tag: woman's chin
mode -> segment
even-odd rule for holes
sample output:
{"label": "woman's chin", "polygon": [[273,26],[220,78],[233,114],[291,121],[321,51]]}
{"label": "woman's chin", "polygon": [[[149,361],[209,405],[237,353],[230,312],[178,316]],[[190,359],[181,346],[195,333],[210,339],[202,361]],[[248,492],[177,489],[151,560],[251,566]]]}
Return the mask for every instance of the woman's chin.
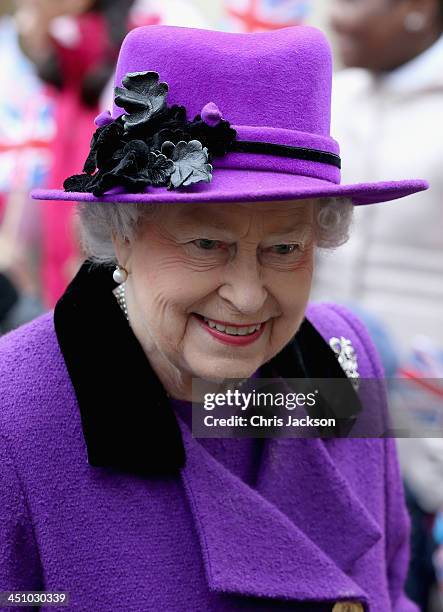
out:
{"label": "woman's chin", "polygon": [[216,359],[210,360],[207,358],[205,363],[192,362],[189,364],[193,379],[194,378],[216,383],[221,382],[227,379],[243,379],[248,378],[253,375],[260,366],[262,362],[256,358],[247,361],[247,362],[237,359],[232,359],[228,361],[223,359]]}

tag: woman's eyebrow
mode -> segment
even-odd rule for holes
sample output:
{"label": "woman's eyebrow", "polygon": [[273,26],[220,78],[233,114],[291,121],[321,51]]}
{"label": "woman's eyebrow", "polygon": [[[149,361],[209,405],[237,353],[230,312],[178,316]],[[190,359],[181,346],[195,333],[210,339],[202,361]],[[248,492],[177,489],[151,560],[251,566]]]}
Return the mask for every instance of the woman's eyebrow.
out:
{"label": "woman's eyebrow", "polygon": [[[189,231],[196,231],[215,230],[220,232],[227,236],[235,237],[235,228],[231,228],[227,227],[226,220],[219,218],[215,212],[210,215],[207,212],[193,215],[189,209],[180,219],[177,225],[182,229]],[[281,220],[281,224],[275,223],[269,229],[268,237],[304,233],[312,227],[312,225],[307,218],[305,211],[295,211],[292,215]]]}
{"label": "woman's eyebrow", "polygon": [[194,233],[199,232],[199,233],[207,231],[215,230],[221,233],[226,236],[233,237],[236,233],[228,229],[225,223],[216,219],[209,220],[189,219],[181,220],[177,225],[180,229]]}
{"label": "woman's eyebrow", "polygon": [[297,222],[293,222],[284,226],[280,228],[275,228],[275,231],[270,232],[268,236],[279,236],[293,234],[298,234],[306,233],[312,229],[312,224],[306,221],[302,223],[299,219]]}

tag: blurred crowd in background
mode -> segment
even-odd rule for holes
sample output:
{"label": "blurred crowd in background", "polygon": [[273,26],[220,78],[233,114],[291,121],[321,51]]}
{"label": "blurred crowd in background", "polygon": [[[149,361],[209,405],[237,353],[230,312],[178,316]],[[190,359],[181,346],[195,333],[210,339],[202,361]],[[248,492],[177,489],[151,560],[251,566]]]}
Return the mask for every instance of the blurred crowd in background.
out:
{"label": "blurred crowd in background", "polygon": [[[313,298],[346,303],[364,319],[383,358],[393,406],[419,428],[426,426],[431,435],[397,440],[412,523],[411,562],[407,589],[423,611],[443,610],[443,316],[443,0],[199,0],[2,0],[0,6],[0,299],[0,333],[5,333],[53,307],[82,261],[72,204],[30,201],[28,191],[37,186],[60,188],[66,176],[80,172],[94,129],[94,118],[112,105],[113,71],[119,48],[127,30],[142,25],[165,24],[243,32],[265,31],[305,23],[325,29],[333,42],[336,64],[333,92],[332,134],[341,144],[344,183],[413,178],[429,179],[431,190],[388,205],[357,207],[351,240],[334,253],[319,253]],[[408,392],[395,386],[397,379],[408,380]]]}

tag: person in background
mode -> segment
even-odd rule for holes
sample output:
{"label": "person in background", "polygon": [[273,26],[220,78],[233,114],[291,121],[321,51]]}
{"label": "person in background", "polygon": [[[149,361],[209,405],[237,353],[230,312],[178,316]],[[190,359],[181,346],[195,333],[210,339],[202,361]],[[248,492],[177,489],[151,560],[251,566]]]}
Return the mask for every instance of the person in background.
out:
{"label": "person in background", "polygon": [[2,259],[4,258],[0,256],[0,336],[17,328],[42,314],[44,310],[39,298],[29,287],[30,276],[27,267],[19,264],[15,261],[15,269],[10,270],[4,269]]}
{"label": "person in background", "polygon": [[[56,113],[57,133],[52,146],[54,161],[48,185],[56,185],[83,160],[90,143],[90,124],[99,111],[98,102],[103,89],[112,74],[120,45],[128,29],[128,15],[132,5],[132,0],[20,0],[16,20],[23,50],[36,65],[39,75],[50,88],[57,104]],[[41,208],[43,237],[42,274],[44,299],[48,306],[53,306],[77,267],[78,251],[71,206],[50,203]]]}
{"label": "person in background", "polygon": [[[333,135],[340,141],[346,181],[382,180],[390,176],[399,178],[414,174],[425,177],[431,184],[430,191],[411,196],[400,212],[395,202],[382,216],[376,207],[360,207],[356,212],[352,237],[344,248],[319,260],[314,294],[316,298],[352,303],[378,317],[391,335],[401,363],[407,359],[418,336],[429,337],[436,346],[443,346],[443,173],[443,139],[439,136],[443,119],[443,0],[332,0],[330,4],[330,24],[335,34],[338,52],[345,69],[336,75],[333,92]],[[412,473],[417,454],[428,461],[443,454],[443,443],[439,440],[399,440],[403,472],[418,508],[436,511],[414,486]],[[410,592],[425,610],[429,589],[429,575],[419,574],[426,564],[413,559],[414,571],[409,584]],[[443,491],[443,475],[435,472],[432,491]]]}
{"label": "person in background", "polygon": [[54,133],[53,107],[44,92],[33,65],[21,51],[13,18],[14,2],[2,3],[0,9],[0,54],[2,61],[0,76],[0,334],[5,332],[35,317],[44,311],[40,299],[40,289],[38,263],[40,242],[40,226],[38,210],[34,205],[30,206],[28,193],[31,188],[44,185],[51,164],[50,143]]}
{"label": "person in background", "polygon": [[436,549],[433,554],[433,561],[439,586],[438,593],[439,599],[443,606],[443,508],[437,515],[433,529],[433,533],[436,546]]}
{"label": "person in background", "polygon": [[[408,176],[411,172],[425,176],[432,186],[428,192],[412,196],[399,216],[397,204],[393,205],[382,218],[373,207],[361,207],[355,216],[355,233],[347,246],[338,253],[321,261],[317,285],[319,297],[353,301],[371,311],[386,323],[401,354],[409,353],[414,336],[427,335],[443,347],[443,174],[441,170],[443,155],[443,140],[438,136],[443,120],[443,0],[331,0],[330,22],[336,37],[339,55],[346,69],[336,75],[333,91],[334,116],[332,131],[340,141],[342,158],[346,161],[344,172],[346,179],[359,181]],[[342,273],[337,275],[337,263]]]}
{"label": "person in background", "polygon": [[14,285],[6,275],[0,272],[0,329],[1,331],[3,322],[8,316],[10,312],[14,307],[18,300],[18,294],[16,289]]}

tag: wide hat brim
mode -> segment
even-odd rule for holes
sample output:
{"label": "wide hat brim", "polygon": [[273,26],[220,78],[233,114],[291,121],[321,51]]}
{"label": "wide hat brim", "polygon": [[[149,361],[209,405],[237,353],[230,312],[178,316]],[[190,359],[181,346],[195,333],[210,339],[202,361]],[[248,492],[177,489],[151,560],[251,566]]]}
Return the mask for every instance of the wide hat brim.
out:
{"label": "wide hat brim", "polygon": [[227,202],[286,201],[330,197],[350,198],[354,205],[363,205],[379,203],[394,200],[426,190],[429,186],[424,179],[352,184],[336,184],[329,181],[293,174],[268,171],[218,168],[214,174],[211,183],[200,183],[174,190],[161,187],[150,187],[143,193],[128,193],[122,190],[115,190],[99,197],[95,197],[91,193],[69,192],[62,190],[36,189],[31,192],[32,199],[57,201],[80,202],[148,203],[211,202]]}

